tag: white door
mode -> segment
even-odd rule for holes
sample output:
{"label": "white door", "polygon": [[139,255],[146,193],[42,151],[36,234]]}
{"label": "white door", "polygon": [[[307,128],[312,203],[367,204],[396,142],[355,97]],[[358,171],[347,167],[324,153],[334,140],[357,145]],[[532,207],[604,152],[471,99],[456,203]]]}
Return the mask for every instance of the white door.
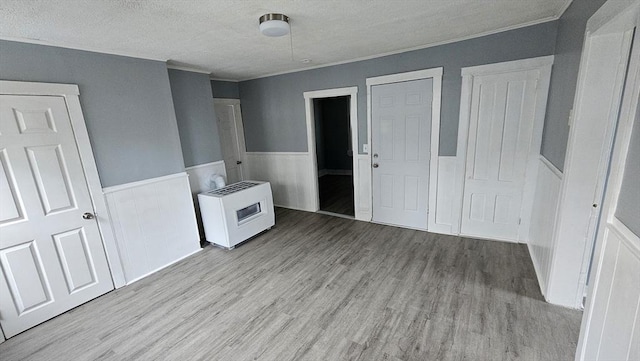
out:
{"label": "white door", "polygon": [[113,289],[111,277],[96,220],[92,218],[93,208],[64,98],[52,96],[17,96],[1,95],[0,100],[0,323],[6,336],[10,337]]}
{"label": "white door", "polygon": [[246,152],[245,145],[243,128],[239,100],[231,99],[214,99],[214,106],[217,119],[218,129],[223,157],[227,176],[227,183],[234,183],[244,179],[244,171],[243,167],[244,153]]}
{"label": "white door", "polygon": [[465,235],[512,240],[517,240],[519,228],[525,179],[533,132],[537,100],[537,82],[540,75],[540,70],[530,70],[495,74],[474,76],[471,96],[471,100],[461,222],[461,233]]}
{"label": "white door", "polygon": [[428,218],[428,196],[431,128],[432,86],[433,78],[372,86],[371,95],[372,157],[373,199],[372,220],[376,222],[426,230]]}
{"label": "white door", "polygon": [[[587,296],[576,354],[576,360],[640,360],[640,228],[638,204],[640,193],[640,104],[640,38],[637,31],[640,26],[640,0],[625,9],[624,4],[609,0],[602,8],[609,10],[609,21],[599,21],[603,12],[597,13],[588,23],[600,25],[600,29],[588,29],[582,63],[601,65],[597,59],[609,56],[608,52],[602,52],[611,43],[623,44],[624,39],[630,39],[635,30],[636,35],[631,46],[627,46],[619,53],[629,60],[628,66],[619,78],[623,83],[621,101],[611,96],[611,85],[616,79],[611,77],[605,81],[591,81],[605,74],[594,66],[580,68],[582,82],[578,83],[579,95],[576,102],[576,114],[586,114],[584,120],[588,122],[596,104],[613,113],[616,117],[599,117],[614,123],[615,133],[613,148],[608,169],[601,216],[598,223]],[[628,56],[629,47],[633,52]],[[612,40],[611,35],[618,36]]]}

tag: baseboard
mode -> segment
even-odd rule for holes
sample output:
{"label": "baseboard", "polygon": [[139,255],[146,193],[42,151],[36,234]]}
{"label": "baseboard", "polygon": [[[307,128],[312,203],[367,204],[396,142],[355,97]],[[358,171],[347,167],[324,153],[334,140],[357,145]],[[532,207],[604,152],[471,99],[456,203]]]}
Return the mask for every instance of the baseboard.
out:
{"label": "baseboard", "polygon": [[196,250],[167,264],[157,268],[145,274],[135,278],[127,282],[126,285],[129,285],[149,276],[168,267],[185,259],[203,250],[203,248],[200,248]]}

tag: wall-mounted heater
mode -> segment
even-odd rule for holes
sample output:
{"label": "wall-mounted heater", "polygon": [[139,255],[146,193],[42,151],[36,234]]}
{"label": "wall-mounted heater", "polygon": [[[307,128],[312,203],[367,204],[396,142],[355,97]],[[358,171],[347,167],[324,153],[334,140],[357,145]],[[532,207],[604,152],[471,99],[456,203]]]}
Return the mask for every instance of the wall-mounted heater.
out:
{"label": "wall-mounted heater", "polygon": [[265,230],[270,229],[275,223],[275,219],[271,188],[269,182],[247,181],[241,181],[216,190],[200,193],[198,198],[206,239],[210,243],[231,249],[236,245]]}

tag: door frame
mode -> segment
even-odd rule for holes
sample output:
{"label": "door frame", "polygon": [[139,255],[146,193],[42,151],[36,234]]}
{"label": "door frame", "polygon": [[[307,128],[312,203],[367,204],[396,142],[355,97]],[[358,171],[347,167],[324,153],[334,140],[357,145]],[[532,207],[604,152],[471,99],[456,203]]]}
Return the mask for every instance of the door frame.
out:
{"label": "door frame", "polygon": [[[610,170],[606,182],[602,207],[593,249],[592,277],[593,283],[586,289],[587,294],[575,359],[580,360],[585,359],[589,341],[593,342],[598,340],[588,340],[594,314],[593,304],[597,292],[607,292],[598,288],[601,281],[600,277],[603,271],[604,252],[609,237],[614,234],[631,249],[640,253],[638,236],[626,227],[615,215],[627,161],[632,131],[640,131],[633,128],[640,126],[634,123],[634,117],[640,104],[640,59],[633,55],[640,53],[640,37],[636,26],[636,34],[627,70],[627,74],[623,92],[625,94],[618,108],[619,115],[615,135],[615,142],[612,146],[611,157],[608,166]],[[635,0],[632,4],[609,0],[589,19],[586,30],[585,45],[589,43],[592,37],[597,35],[601,29],[619,28],[618,32],[624,33],[630,21],[640,22],[640,1]],[[587,45],[584,47],[582,63],[588,53]],[[582,90],[582,84],[578,83],[578,90]]]}
{"label": "door frame", "polygon": [[311,192],[312,201],[311,208],[314,212],[319,212],[319,192],[316,145],[314,108],[313,99],[328,98],[342,96],[350,96],[350,120],[351,138],[353,157],[353,173],[354,203],[355,219],[362,219],[362,215],[358,211],[361,200],[359,194],[359,181],[357,169],[358,138],[357,115],[357,87],[345,87],[343,88],[337,88],[304,92],[307,133],[308,154],[310,159],[309,166],[309,173],[312,181]]}
{"label": "door frame", "polygon": [[[241,168],[242,180],[245,180],[247,176],[246,157],[246,145],[244,133],[244,127],[242,117],[241,108],[241,104],[240,99],[230,98],[215,98],[214,96],[213,101],[214,108],[216,104],[225,105],[227,106],[230,105],[234,106],[234,110],[236,105],[238,106],[238,112],[237,117],[235,117],[234,125],[237,138],[238,142],[238,147],[239,157],[241,162],[240,167]],[[215,113],[215,107],[214,109],[214,115]]]}
{"label": "door frame", "polygon": [[12,81],[0,80],[0,94],[5,95],[44,96],[57,96],[64,97],[70,121],[93,206],[94,211],[106,256],[115,288],[120,288],[126,284],[123,267],[113,231],[108,209],[99,176],[79,98],[79,87],[74,84],[62,84]]}
{"label": "door frame", "polygon": [[458,235],[465,235],[461,231],[466,166],[471,109],[471,101],[474,77],[479,76],[498,74],[517,71],[540,70],[540,77],[536,87],[537,96],[539,96],[540,102],[536,104],[531,144],[527,164],[521,209],[521,222],[518,233],[518,239],[514,240],[494,238],[510,242],[526,242],[529,231],[531,215],[533,207],[538,165],[546,110],[551,70],[554,59],[553,55],[539,57],[461,68],[462,82],[456,158],[455,192],[453,202],[452,233]]}
{"label": "door frame", "polygon": [[370,201],[369,222],[372,218],[372,206],[373,202],[372,175],[371,169],[372,165],[372,159],[370,150],[372,143],[372,86],[432,78],[432,102],[430,152],[429,175],[428,193],[429,199],[427,207],[427,230],[430,230],[436,226],[436,205],[438,170],[440,128],[441,116],[442,81],[443,71],[443,67],[437,67],[426,69],[368,78],[366,78],[367,100],[367,139],[369,150],[365,155],[369,165],[368,177],[369,191],[368,197]]}
{"label": "door frame", "polygon": [[[587,21],[584,38],[571,121],[575,124],[589,124],[593,126],[592,131],[605,133],[599,159],[587,158],[573,148],[582,141],[577,134],[576,126],[571,126],[569,132],[555,229],[553,235],[553,247],[549,269],[549,281],[546,292],[549,302],[579,309],[583,307],[584,298],[587,293],[588,273],[594,254],[597,226],[604,214],[601,207],[592,209],[586,234],[574,232],[574,224],[584,219],[583,208],[576,207],[576,200],[589,199],[591,203],[602,206],[601,202],[604,196],[607,176],[611,163],[614,137],[627,71],[629,57],[621,53],[597,51],[596,41],[598,36],[617,34],[616,39],[607,39],[606,44],[630,51],[633,34],[631,22],[635,21],[638,10],[638,0],[608,1]],[[613,90],[594,89],[586,84],[587,74],[603,62],[603,54],[607,57],[618,56],[619,60],[604,59],[609,64],[616,64],[615,76],[607,78],[612,82],[608,84]],[[580,177],[574,169],[581,163],[590,163],[597,169],[597,176],[587,181],[595,181],[595,191],[583,190],[584,177]],[[592,103],[587,97],[598,97],[598,107],[607,111],[606,119],[590,117],[586,108]],[[566,235],[581,235],[574,238]],[[589,93],[589,89],[598,94]],[[636,30],[636,38],[640,35]]]}

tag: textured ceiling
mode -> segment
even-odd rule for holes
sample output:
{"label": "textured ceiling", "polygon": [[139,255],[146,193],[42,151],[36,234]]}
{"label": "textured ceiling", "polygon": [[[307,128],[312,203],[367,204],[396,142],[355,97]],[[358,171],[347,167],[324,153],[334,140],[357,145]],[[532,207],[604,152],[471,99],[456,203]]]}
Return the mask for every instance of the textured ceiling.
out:
{"label": "textured ceiling", "polygon": [[[566,7],[569,0],[172,0],[2,0],[0,7],[0,38],[167,61],[171,64],[210,72],[213,78],[239,80],[376,56],[455,40],[557,18]],[[258,17],[267,12],[281,12],[291,17],[292,37],[268,38],[258,32]],[[302,59],[311,59],[310,63],[303,63]]]}

